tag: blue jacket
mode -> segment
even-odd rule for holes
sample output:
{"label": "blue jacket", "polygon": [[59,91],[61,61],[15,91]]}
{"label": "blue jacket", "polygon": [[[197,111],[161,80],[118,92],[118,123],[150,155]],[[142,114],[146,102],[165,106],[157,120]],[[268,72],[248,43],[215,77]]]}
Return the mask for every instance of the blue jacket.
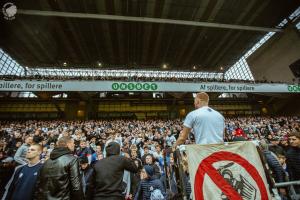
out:
{"label": "blue jacket", "polygon": [[142,180],[140,183],[138,187],[137,193],[136,194],[134,200],[150,200],[151,193],[156,189],[162,190],[161,191],[166,200],[166,195],[165,190],[161,181],[158,179],[148,178],[150,179]]}
{"label": "blue jacket", "polygon": [[28,164],[16,167],[15,171],[9,182],[6,187],[6,191],[3,197],[2,196],[2,200],[8,200],[12,199],[17,200],[32,200],[35,190],[35,186],[42,164],[38,163],[33,166],[29,166]]}

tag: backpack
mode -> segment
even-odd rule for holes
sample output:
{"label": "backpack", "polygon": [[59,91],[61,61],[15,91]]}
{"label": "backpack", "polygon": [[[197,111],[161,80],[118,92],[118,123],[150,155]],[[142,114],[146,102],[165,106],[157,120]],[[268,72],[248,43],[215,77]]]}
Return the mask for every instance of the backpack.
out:
{"label": "backpack", "polygon": [[155,190],[151,192],[150,199],[151,200],[164,200],[165,199],[160,189],[155,189]]}

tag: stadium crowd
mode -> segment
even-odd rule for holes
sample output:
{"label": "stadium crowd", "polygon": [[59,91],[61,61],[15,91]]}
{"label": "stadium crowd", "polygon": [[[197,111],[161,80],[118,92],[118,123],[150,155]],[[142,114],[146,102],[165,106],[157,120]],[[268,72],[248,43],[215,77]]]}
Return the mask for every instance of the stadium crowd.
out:
{"label": "stadium crowd", "polygon": [[[5,80],[9,81],[16,80],[30,80],[51,81],[49,80],[64,81],[70,80],[83,81],[93,80],[102,81],[128,81],[147,82],[160,81],[165,82],[163,81],[174,82],[212,82],[233,83],[231,82],[238,83],[284,83],[286,82],[279,81],[257,80],[234,79],[216,78],[191,77],[190,78],[186,77],[171,77],[173,76],[160,77],[132,76],[121,76],[119,77],[114,75],[98,76],[62,76],[54,75],[56,76],[47,75],[49,76],[37,75],[18,76],[16,75],[0,75],[0,80]],[[298,84],[296,79],[292,84]]]}
{"label": "stadium crowd", "polygon": [[[55,149],[64,138],[72,137],[75,145],[73,154],[79,159],[83,185],[83,189],[87,199],[98,199],[91,196],[91,192],[94,166],[100,161],[113,154],[117,154],[119,144],[122,156],[134,161],[136,168],[132,166],[126,168],[122,181],[122,191],[123,199],[150,199],[151,192],[143,190],[146,186],[152,185],[159,189],[156,195],[165,198],[175,198],[179,188],[176,179],[174,156],[171,148],[181,132],[183,124],[181,120],[149,120],[145,121],[135,120],[107,120],[75,121],[0,121],[0,196],[4,195],[4,199],[19,199],[9,196],[9,191],[12,186],[7,186],[16,166],[28,164],[31,152],[35,150],[33,144],[40,144],[36,148],[42,147],[39,157],[40,165],[55,156]],[[267,161],[273,171],[272,175],[276,182],[282,182],[288,180],[300,180],[300,134],[300,117],[240,117],[226,119],[225,141],[258,140],[263,144],[263,151]],[[183,154],[182,163],[184,171],[184,183],[189,196],[191,192],[186,155]],[[192,132],[185,144],[195,143]],[[112,179],[105,180],[105,184],[114,187],[118,186],[111,185]],[[29,199],[33,198],[36,187],[40,187],[37,182]],[[114,167],[107,164],[103,170]],[[282,189],[281,194],[286,195],[286,191]],[[118,145],[110,146],[112,141]],[[19,195],[24,188],[19,188]],[[96,192],[101,193],[96,188]]]}

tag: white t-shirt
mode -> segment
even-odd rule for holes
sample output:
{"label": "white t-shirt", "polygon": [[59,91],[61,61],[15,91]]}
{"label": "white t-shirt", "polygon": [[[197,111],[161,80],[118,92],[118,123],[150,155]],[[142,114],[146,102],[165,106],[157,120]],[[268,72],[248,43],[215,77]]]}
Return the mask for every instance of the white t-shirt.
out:
{"label": "white t-shirt", "polygon": [[192,128],[194,133],[195,137],[196,144],[209,144],[222,143],[223,141],[223,137],[225,125],[224,118],[219,112],[207,106],[204,106],[189,113],[186,118],[184,122],[184,126],[188,128]]}

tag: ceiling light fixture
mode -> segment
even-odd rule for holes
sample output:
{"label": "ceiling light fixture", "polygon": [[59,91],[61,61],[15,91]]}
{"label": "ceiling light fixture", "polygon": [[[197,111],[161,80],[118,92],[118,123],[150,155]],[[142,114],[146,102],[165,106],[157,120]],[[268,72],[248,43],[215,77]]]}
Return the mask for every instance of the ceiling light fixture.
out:
{"label": "ceiling light fixture", "polygon": [[167,65],[165,64],[163,64],[163,68],[166,69],[167,67]]}
{"label": "ceiling light fixture", "polygon": [[193,66],[193,69],[196,70],[196,66]]}
{"label": "ceiling light fixture", "polygon": [[101,67],[102,65],[102,63],[100,62],[98,62],[98,66]]}
{"label": "ceiling light fixture", "polygon": [[67,66],[67,63],[65,62],[64,61],[63,66]]}

